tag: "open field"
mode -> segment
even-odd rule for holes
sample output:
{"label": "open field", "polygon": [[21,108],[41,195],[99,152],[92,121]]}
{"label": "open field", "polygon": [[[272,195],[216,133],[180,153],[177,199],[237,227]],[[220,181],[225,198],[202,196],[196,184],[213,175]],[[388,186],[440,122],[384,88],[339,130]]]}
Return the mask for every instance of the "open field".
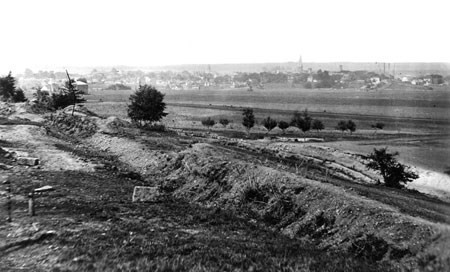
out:
{"label": "open field", "polygon": [[[410,118],[421,118],[431,120],[446,120],[450,113],[450,91],[444,88],[432,91],[412,88],[404,89],[387,89],[375,91],[367,91],[356,89],[317,89],[281,88],[267,88],[248,92],[243,89],[221,90],[190,90],[182,91],[162,90],[166,95],[166,102],[199,105],[218,105],[234,107],[250,107],[266,109],[289,110],[302,110],[306,108],[313,112],[321,112],[370,115]],[[134,91],[100,91],[86,97],[90,100],[99,100],[117,102],[128,102],[128,97]]]}
{"label": "open field", "polygon": [[[450,144],[448,140],[450,133],[450,91],[443,87],[431,91],[409,86],[391,86],[385,89],[376,91],[364,91],[356,89],[332,90],[333,89],[317,90],[282,88],[264,89],[251,92],[236,90],[165,91],[169,115],[165,118],[167,126],[188,128],[203,129],[199,121],[209,116],[215,119],[227,118],[234,122],[231,127],[241,131],[241,107],[254,107],[257,122],[268,116],[281,120],[289,121],[294,110],[308,109],[313,117],[322,120],[325,125],[325,131],[320,134],[311,131],[309,135],[315,137],[325,137],[333,141],[339,140],[334,146],[351,151],[365,153],[370,152],[375,147],[387,146],[393,151],[399,151],[401,161],[443,173],[450,169]],[[85,104],[92,110],[103,115],[116,115],[126,119],[126,103],[132,91],[102,91],[86,97],[90,103]],[[351,142],[344,143],[339,137],[340,133],[334,129],[338,121],[353,119],[358,126],[354,137],[343,136]],[[386,125],[383,131],[378,131],[376,136],[370,126],[376,122],[382,122]],[[264,128],[259,127],[255,132],[264,133]],[[218,124],[213,130],[217,131],[222,129]],[[106,102],[94,103],[100,99]]]}

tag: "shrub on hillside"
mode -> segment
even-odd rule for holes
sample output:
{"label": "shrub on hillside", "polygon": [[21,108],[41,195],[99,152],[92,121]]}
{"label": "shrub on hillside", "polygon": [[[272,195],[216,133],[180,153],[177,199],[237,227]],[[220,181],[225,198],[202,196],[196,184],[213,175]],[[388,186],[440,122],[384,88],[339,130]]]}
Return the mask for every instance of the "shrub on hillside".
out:
{"label": "shrub on hillside", "polygon": [[390,153],[387,152],[387,148],[382,148],[380,149],[374,149],[374,152],[367,156],[368,163],[366,164],[368,168],[378,171],[382,175],[384,182],[387,187],[402,188],[405,183],[411,182],[419,177],[416,173],[410,170],[404,165],[398,162],[395,157],[399,154],[398,152]]}
{"label": "shrub on hillside", "polygon": [[283,132],[284,135],[286,129],[290,127],[288,126],[290,126],[288,122],[281,120],[283,121],[279,121],[278,126]]}

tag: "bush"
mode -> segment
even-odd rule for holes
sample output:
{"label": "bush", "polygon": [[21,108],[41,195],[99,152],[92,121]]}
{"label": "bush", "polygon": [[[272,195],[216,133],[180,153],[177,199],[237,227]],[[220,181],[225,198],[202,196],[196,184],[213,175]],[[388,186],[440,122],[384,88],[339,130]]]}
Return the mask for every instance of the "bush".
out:
{"label": "bush", "polygon": [[219,123],[225,127],[231,122],[227,119],[225,118],[223,118],[219,120]]}
{"label": "bush", "polygon": [[148,123],[143,126],[143,128],[146,130],[159,132],[163,132],[167,131],[167,130],[165,125],[160,123]]}
{"label": "bush", "polygon": [[348,120],[347,125],[346,124],[348,131],[349,129],[350,133],[351,135],[356,129],[356,125],[352,120]]}
{"label": "bush", "polygon": [[265,119],[264,119],[262,123],[263,125],[268,131],[269,132],[274,129],[277,125],[278,122],[277,121],[273,119],[270,116]]}
{"label": "bush", "polygon": [[131,103],[128,107],[128,115],[134,123],[136,123],[140,128],[144,125],[153,124],[151,123],[159,121],[168,114],[164,112],[166,105],[163,101],[165,95],[160,92],[154,87],[149,85],[144,85],[139,87],[139,88],[135,93],[131,95],[129,99]]}
{"label": "bush", "polygon": [[323,125],[322,121],[316,119],[316,120],[313,121],[312,125],[312,129],[318,130],[316,131],[318,132],[323,129],[324,129],[324,123]]}
{"label": "bush", "polygon": [[290,127],[288,126],[290,126],[288,122],[284,121],[279,121],[278,126],[283,132],[284,135],[286,129]]}
{"label": "bush", "polygon": [[305,133],[310,130],[311,126],[312,118],[310,117],[307,109],[306,109],[301,113],[297,111],[294,112],[291,122],[291,125],[296,127],[300,129]]}
{"label": "bush", "polygon": [[372,169],[380,172],[384,180],[385,185],[388,187],[399,188],[403,187],[402,183],[406,184],[407,182],[411,182],[419,177],[415,172],[411,171],[404,165],[398,162],[395,158],[399,153],[398,152],[392,153],[387,153],[387,148],[374,149],[374,152],[365,158],[370,161],[366,164],[369,169]]}
{"label": "bush", "polygon": [[342,134],[348,129],[347,124],[347,122],[345,121],[339,121],[336,127],[337,130],[341,130],[342,132]]}
{"label": "bush", "polygon": [[210,117],[208,117],[208,118],[201,121],[202,125],[203,125],[209,128],[209,129],[217,123]]}
{"label": "bush", "polygon": [[56,93],[52,94],[51,99],[51,108],[56,109],[62,109],[67,107],[68,106],[73,105],[73,95],[65,91],[61,91],[60,93]]}
{"label": "bush", "polygon": [[255,117],[253,111],[253,109],[249,108],[247,108],[243,110],[243,121],[242,123],[243,125],[247,130],[248,135],[250,133],[250,129],[255,125]]}
{"label": "bush", "polygon": [[382,130],[384,128],[385,124],[380,122],[378,122],[376,123],[371,125],[371,128],[375,129],[374,133],[376,134],[376,133],[378,129]]}
{"label": "bush", "polygon": [[69,79],[69,80],[65,82],[65,87],[61,88],[60,87],[59,93],[56,93],[52,94],[51,105],[52,109],[62,109],[72,105],[74,106],[79,103],[82,103],[86,101],[82,96],[83,92],[78,90],[74,85],[75,81],[73,79]]}
{"label": "bush", "polygon": [[12,99],[13,102],[26,102],[27,100],[25,96],[24,92],[21,88],[17,88],[14,93]]}

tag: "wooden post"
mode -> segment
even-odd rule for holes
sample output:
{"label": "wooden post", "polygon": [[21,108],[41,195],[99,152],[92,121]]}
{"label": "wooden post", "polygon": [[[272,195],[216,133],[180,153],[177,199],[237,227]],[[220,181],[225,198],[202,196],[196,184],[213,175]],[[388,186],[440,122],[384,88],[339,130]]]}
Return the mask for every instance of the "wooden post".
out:
{"label": "wooden post", "polygon": [[7,222],[12,222],[12,211],[11,194],[11,184],[9,180],[8,180],[3,183],[8,186],[7,187],[6,189],[7,191],[7,212],[8,216],[7,218]]}
{"label": "wooden post", "polygon": [[34,198],[34,192],[28,194],[28,210],[29,216],[35,216]]}

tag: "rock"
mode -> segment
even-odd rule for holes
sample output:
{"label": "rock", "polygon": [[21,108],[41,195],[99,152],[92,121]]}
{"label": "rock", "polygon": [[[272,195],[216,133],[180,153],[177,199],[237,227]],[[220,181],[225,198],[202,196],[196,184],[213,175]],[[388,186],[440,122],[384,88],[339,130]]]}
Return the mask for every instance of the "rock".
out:
{"label": "rock", "polygon": [[0,169],[3,170],[8,170],[14,168],[12,166],[1,163],[0,164]]}
{"label": "rock", "polygon": [[98,170],[105,169],[105,165],[101,163],[97,164],[94,166],[94,169]]}
{"label": "rock", "polygon": [[28,157],[18,157],[17,159],[17,163],[23,165],[34,166],[39,164],[39,160],[38,158]]}
{"label": "rock", "polygon": [[39,193],[51,191],[55,190],[52,186],[46,185],[45,186],[35,189],[34,192]]}
{"label": "rock", "polygon": [[161,194],[158,187],[140,186],[135,186],[132,198],[132,202],[152,202],[156,201],[160,198]]}

